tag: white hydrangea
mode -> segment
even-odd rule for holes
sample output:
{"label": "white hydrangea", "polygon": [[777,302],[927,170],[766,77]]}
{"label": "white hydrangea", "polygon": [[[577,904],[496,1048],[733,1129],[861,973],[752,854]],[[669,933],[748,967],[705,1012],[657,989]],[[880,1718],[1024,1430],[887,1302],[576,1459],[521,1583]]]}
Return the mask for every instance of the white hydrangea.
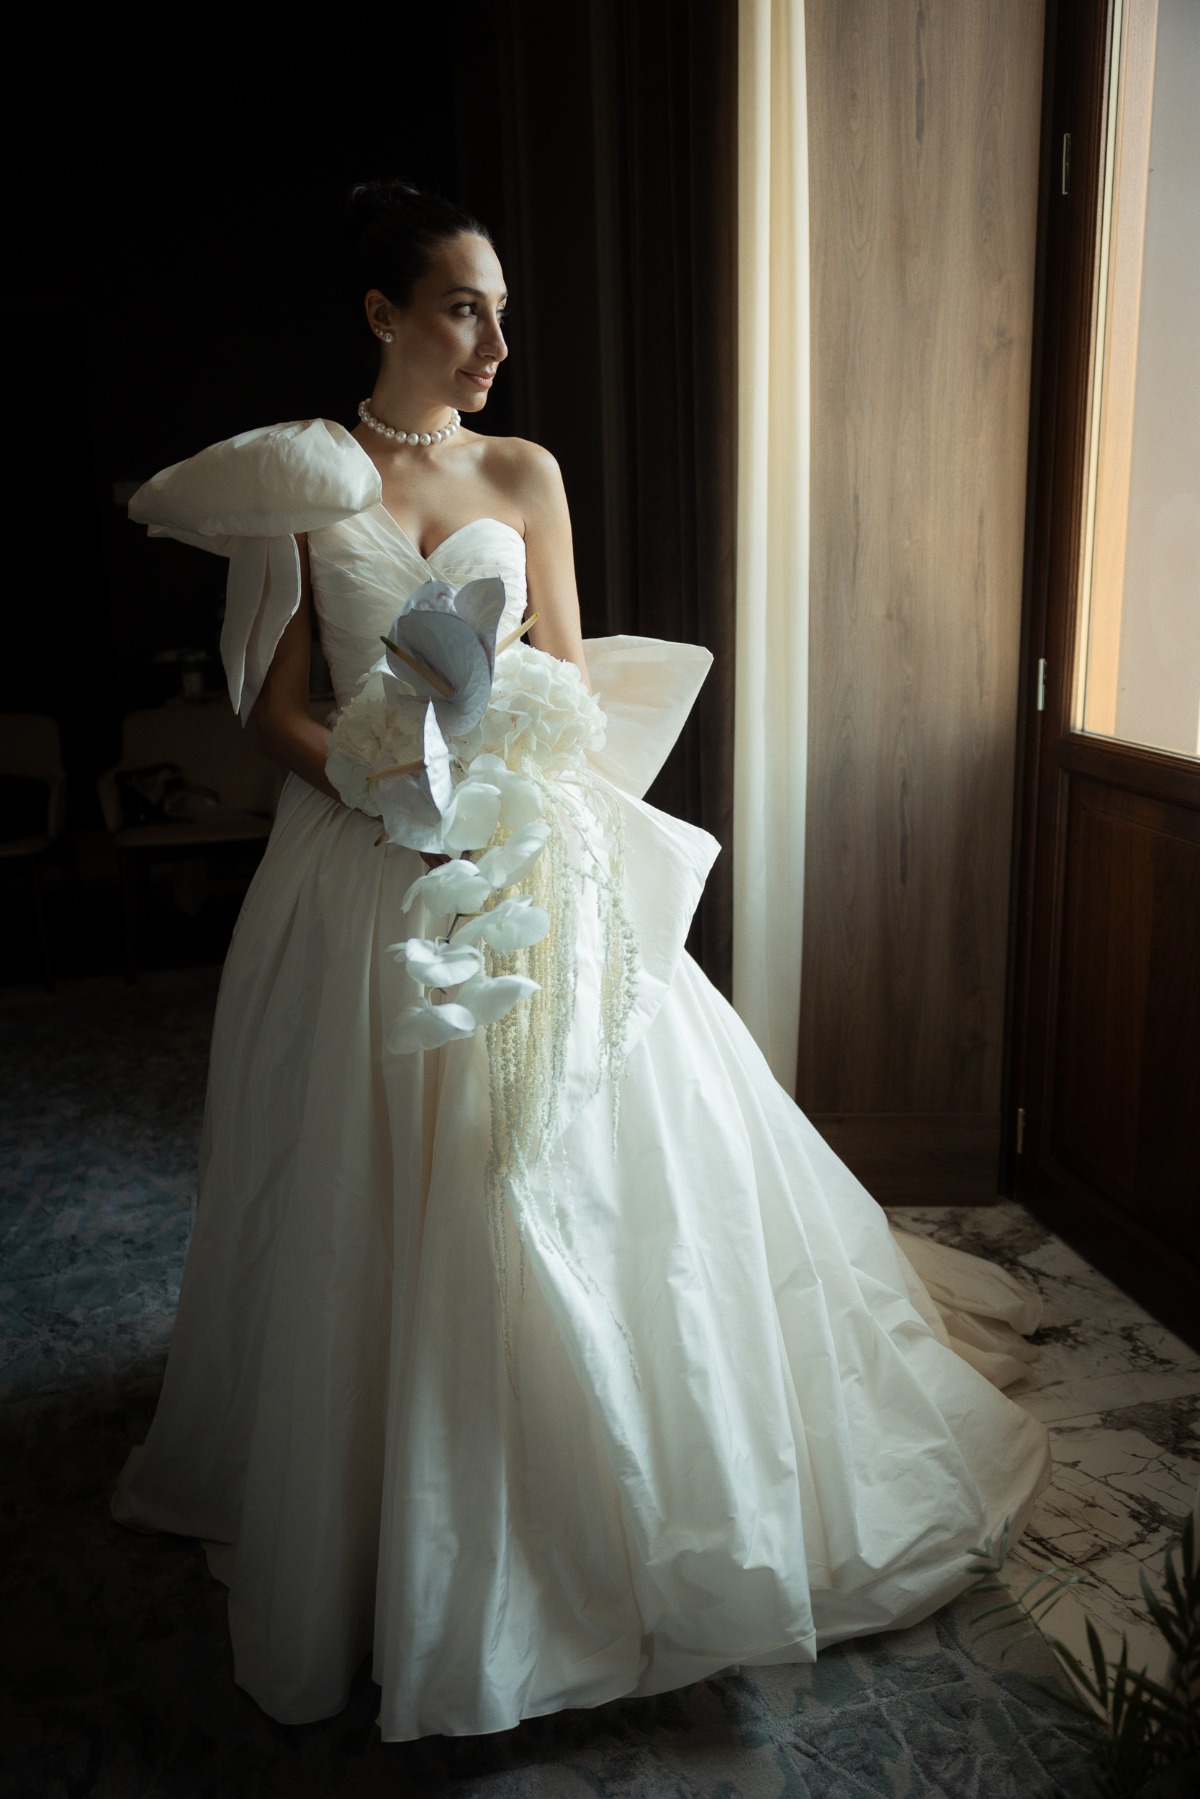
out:
{"label": "white hydrangea", "polygon": [[546,772],[581,763],[584,750],[602,747],[606,734],[605,717],[596,697],[588,693],[578,666],[519,643],[497,658],[489,704],[476,728],[453,744],[460,762],[469,763],[482,752],[498,756],[512,769],[530,760]]}
{"label": "white hydrangea", "polygon": [[383,816],[377,783],[367,780],[375,772],[421,760],[423,753],[423,730],[427,700],[404,692],[394,679],[374,671],[333,723],[326,766],[327,777],[345,803],[373,817]]}

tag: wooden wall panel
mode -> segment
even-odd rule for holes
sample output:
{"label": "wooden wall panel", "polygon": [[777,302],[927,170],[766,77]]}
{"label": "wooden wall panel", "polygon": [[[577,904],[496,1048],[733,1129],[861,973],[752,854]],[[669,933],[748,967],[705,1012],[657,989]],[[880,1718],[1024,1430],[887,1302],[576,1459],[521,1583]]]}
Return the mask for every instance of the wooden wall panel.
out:
{"label": "wooden wall panel", "polygon": [[1042,1109],[1048,1124],[1048,1154],[1180,1256],[1195,1262],[1200,1218],[1200,938],[1200,813],[1086,779],[1072,779],[1069,789],[1063,895],[1062,955],[1055,1018],[1052,1092]]}
{"label": "wooden wall panel", "polygon": [[1018,675],[1044,0],[807,0],[807,34],[813,301],[811,718],[799,1099],[810,1113],[839,1113],[844,1150],[848,1114],[965,1118],[996,1117],[999,1104]]}

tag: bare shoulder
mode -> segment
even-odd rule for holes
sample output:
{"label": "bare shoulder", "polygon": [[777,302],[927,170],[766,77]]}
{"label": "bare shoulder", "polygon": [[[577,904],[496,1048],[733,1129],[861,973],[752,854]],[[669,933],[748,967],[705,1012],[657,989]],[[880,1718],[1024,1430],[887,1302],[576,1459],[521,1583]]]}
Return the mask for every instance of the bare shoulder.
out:
{"label": "bare shoulder", "polygon": [[562,477],[557,460],[550,451],[531,441],[515,437],[487,439],[484,461],[488,479],[509,498],[526,519],[557,510],[565,504]]}

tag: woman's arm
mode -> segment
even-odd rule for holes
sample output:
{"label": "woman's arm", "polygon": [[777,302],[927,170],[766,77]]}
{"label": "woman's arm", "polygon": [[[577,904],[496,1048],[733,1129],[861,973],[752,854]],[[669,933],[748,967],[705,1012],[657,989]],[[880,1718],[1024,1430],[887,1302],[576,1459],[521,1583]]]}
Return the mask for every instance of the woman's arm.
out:
{"label": "woman's arm", "polygon": [[302,586],[300,605],[283,632],[251,715],[260,740],[269,755],[331,798],[340,798],[324,773],[330,733],[312,717],[309,708],[310,657],[313,622],[309,557],[306,538],[299,533],[296,538],[300,561]]}
{"label": "woman's arm", "polygon": [[559,465],[548,451],[529,443],[523,445],[520,500],[524,516],[529,610],[540,616],[528,637],[535,647],[560,659],[575,662],[591,691],[584,653],[574,566],[571,523]]}

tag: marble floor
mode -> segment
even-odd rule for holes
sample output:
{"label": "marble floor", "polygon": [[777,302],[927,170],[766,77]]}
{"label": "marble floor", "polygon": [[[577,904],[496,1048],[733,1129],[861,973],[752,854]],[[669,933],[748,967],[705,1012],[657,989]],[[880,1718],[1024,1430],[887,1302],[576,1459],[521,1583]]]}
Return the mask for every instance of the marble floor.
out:
{"label": "marble floor", "polygon": [[1092,1620],[1110,1657],[1116,1658],[1124,1635],[1131,1663],[1158,1677],[1167,1671],[1165,1646],[1146,1614],[1139,1581],[1143,1573],[1159,1591],[1164,1551],[1200,1499],[1200,1357],[1019,1206],[1005,1203],[989,1208],[907,1208],[892,1213],[898,1226],[998,1261],[1040,1291],[1046,1307],[1037,1340],[1042,1352],[1025,1380],[1008,1391],[1050,1428],[1055,1470],[1024,1535],[1009,1556],[1006,1574],[1015,1592],[1048,1566],[1079,1577],[1045,1617],[1043,1630],[1086,1659],[1086,1621]]}

